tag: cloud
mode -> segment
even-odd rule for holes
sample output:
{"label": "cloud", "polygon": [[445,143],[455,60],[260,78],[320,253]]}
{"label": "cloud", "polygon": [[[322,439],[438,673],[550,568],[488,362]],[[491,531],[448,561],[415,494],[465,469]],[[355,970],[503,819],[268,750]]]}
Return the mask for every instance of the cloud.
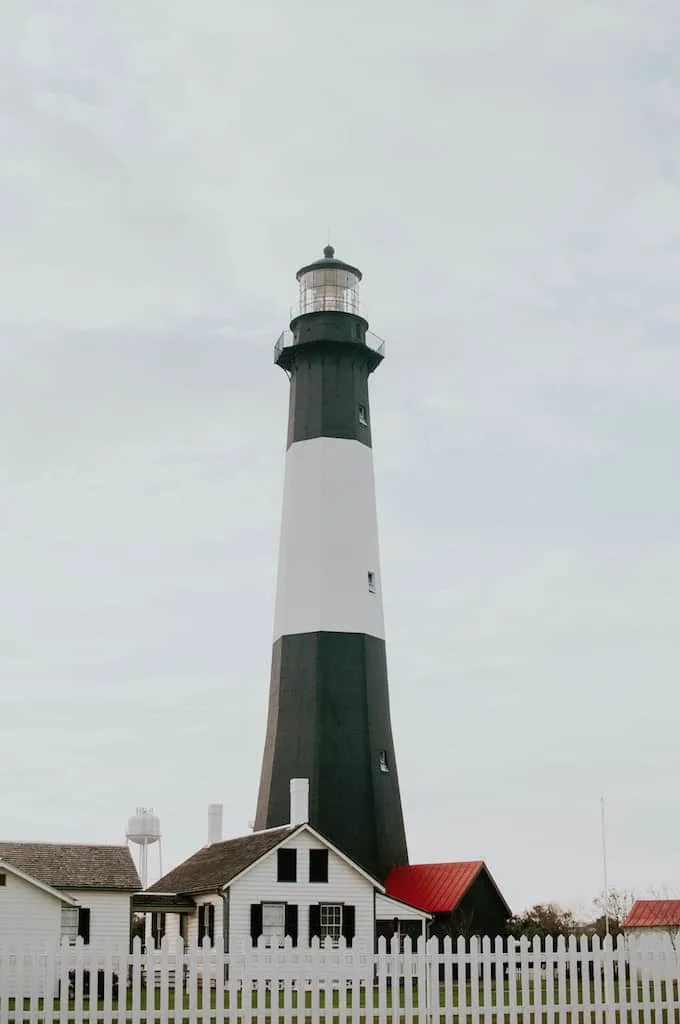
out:
{"label": "cloud", "polygon": [[680,498],[675,469],[678,425],[678,21],[671,0],[575,3],[557,14],[538,0],[405,6],[377,0],[332,12],[304,0],[287,5],[144,0],[57,5],[29,0],[0,15],[0,194],[2,302],[0,306],[0,728],[6,773],[20,780],[0,801],[3,820],[15,838],[116,839],[140,800],[162,812],[168,864],[203,842],[205,803],[226,799],[226,829],[241,831],[252,814],[264,731],[286,419],[287,381],[272,365],[271,348],[295,298],[295,269],[318,253],[328,237],[365,271],[364,298],[372,329],[387,339],[387,357],[372,381],[372,407],[394,721],[412,854],[423,859],[485,855],[512,900],[585,899],[599,890],[599,792],[608,790],[617,884],[669,879],[675,842],[654,809],[672,807],[677,766],[672,742]]}

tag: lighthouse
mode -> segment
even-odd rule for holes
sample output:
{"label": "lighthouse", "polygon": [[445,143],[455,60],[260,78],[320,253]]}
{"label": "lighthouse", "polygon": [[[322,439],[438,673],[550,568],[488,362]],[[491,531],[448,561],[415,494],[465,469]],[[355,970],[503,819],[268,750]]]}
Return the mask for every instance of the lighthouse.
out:
{"label": "lighthouse", "polygon": [[320,259],[298,270],[299,302],[291,321],[289,339],[283,334],[275,348],[275,362],[286,372],[290,383],[288,428],[268,716],[255,823],[256,830],[287,824],[290,819],[290,779],[309,778],[309,822],[352,859],[382,881],[393,866],[407,863],[408,858],[390,714],[373,464],[369,377],[383,360],[383,348],[374,343],[359,307],[360,270],[336,258],[329,244]]}

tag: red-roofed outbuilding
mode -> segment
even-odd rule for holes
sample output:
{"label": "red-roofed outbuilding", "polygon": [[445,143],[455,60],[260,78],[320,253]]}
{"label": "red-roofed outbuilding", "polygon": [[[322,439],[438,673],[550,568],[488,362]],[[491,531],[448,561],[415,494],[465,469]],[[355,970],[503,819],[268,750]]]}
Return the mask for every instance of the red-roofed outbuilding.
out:
{"label": "red-roofed outbuilding", "polygon": [[674,899],[645,899],[636,900],[622,924],[622,928],[628,930],[647,929],[680,929],[680,900]]}
{"label": "red-roofed outbuilding", "polygon": [[389,896],[433,914],[434,918],[432,929],[433,934],[469,935],[474,934],[495,936],[504,934],[511,911],[484,862],[484,860],[408,865],[395,867],[390,872],[385,883],[386,891]]}

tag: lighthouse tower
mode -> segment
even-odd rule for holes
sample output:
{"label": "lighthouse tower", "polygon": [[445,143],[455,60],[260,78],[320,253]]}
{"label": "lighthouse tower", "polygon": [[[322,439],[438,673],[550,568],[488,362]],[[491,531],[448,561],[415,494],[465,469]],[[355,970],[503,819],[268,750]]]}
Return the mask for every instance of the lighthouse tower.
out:
{"label": "lighthouse tower", "polygon": [[257,830],[288,823],[290,779],[310,779],[309,821],[356,862],[382,880],[393,865],[407,863],[407,851],[390,717],[373,466],[368,377],[382,361],[383,352],[367,342],[368,323],[359,313],[360,270],[335,258],[333,247],[327,245],[322,258],[298,271],[299,305],[290,324],[291,344],[277,343],[274,359],[290,379],[289,417],[268,719],[255,824]]}

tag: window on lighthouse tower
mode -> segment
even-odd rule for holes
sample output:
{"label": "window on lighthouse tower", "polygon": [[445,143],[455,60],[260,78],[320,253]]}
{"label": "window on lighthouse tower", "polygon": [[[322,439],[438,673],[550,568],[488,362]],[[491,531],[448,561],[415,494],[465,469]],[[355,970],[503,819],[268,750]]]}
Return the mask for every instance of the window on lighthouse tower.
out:
{"label": "window on lighthouse tower", "polygon": [[358,418],[360,425],[367,426],[368,424],[368,418],[366,406],[362,404],[359,404],[358,409]]}
{"label": "window on lighthouse tower", "polygon": [[368,589],[370,593],[375,594],[376,592],[376,587],[375,572],[371,571],[368,571]]}

